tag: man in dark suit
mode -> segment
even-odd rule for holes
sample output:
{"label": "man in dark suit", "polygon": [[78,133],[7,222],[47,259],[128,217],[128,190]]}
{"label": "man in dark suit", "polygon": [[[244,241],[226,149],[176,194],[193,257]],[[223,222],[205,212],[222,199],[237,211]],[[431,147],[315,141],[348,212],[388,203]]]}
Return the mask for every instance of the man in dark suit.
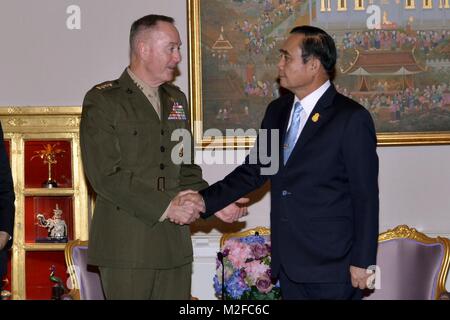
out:
{"label": "man in dark suit", "polygon": [[14,218],[15,208],[14,203],[15,199],[12,176],[8,157],[5,149],[1,124],[0,125],[0,292],[2,291],[3,279],[7,271],[7,251],[11,246],[14,227]]}
{"label": "man in dark suit", "polygon": [[[338,93],[331,81],[334,77],[336,60],[336,49],[333,39],[323,30],[308,25],[294,28],[280,51],[281,55],[278,67],[281,86],[291,91],[268,105],[261,127],[278,134],[280,166],[278,172],[270,176],[262,175],[263,166],[259,160],[252,164],[251,157],[222,180],[196,194],[185,195],[185,200],[202,202],[206,209],[202,216],[206,217],[251,191],[261,186],[269,179],[271,183],[272,276],[279,277],[283,299],[361,299],[361,289],[366,287],[370,273],[368,267],[376,263],[379,206],[378,189],[378,158],[376,152],[376,135],[372,119],[368,111],[356,102]],[[268,151],[274,139],[268,133]]]}

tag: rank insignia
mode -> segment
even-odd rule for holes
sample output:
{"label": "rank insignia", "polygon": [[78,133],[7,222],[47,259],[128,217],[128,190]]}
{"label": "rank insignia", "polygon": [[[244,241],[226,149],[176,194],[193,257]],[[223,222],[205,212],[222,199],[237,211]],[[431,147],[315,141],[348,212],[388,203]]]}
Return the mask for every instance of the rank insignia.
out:
{"label": "rank insignia", "polygon": [[114,85],[110,82],[108,83],[101,84],[97,86],[96,85],[96,89],[101,90],[112,87]]}
{"label": "rank insignia", "polygon": [[171,109],[172,109],[169,115],[168,120],[187,120],[186,115],[184,109],[182,105],[175,101],[174,101],[173,105]]}

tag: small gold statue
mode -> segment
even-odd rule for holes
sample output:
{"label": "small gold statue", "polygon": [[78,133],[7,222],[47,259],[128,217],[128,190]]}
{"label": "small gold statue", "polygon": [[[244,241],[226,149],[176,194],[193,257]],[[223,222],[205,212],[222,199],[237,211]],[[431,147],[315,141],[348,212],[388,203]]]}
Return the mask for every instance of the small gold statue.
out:
{"label": "small gold statue", "polygon": [[56,188],[57,184],[55,180],[52,179],[51,166],[57,163],[56,156],[59,155],[62,157],[65,150],[55,147],[60,143],[52,144],[47,144],[43,145],[44,149],[35,152],[36,154],[32,156],[30,160],[32,160],[37,157],[42,159],[44,164],[48,164],[48,177],[47,181],[43,182],[43,187],[48,188]]}

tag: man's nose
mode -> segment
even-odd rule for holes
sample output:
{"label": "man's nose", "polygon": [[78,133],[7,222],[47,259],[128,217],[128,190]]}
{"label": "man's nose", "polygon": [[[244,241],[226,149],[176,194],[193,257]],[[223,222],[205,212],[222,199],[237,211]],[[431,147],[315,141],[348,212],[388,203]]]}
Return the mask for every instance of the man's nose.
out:
{"label": "man's nose", "polygon": [[173,59],[176,64],[177,62],[177,64],[181,62],[182,58],[180,51],[176,51],[174,54],[174,55]]}
{"label": "man's nose", "polygon": [[283,70],[282,69],[284,66],[284,62],[283,58],[280,58],[279,62],[278,62],[277,67],[279,70]]}

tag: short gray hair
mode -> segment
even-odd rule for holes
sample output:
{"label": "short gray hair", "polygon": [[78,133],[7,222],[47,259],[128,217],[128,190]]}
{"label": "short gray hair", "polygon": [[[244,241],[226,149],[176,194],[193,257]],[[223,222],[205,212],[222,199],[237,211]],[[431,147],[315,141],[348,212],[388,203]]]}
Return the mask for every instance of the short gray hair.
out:
{"label": "short gray hair", "polygon": [[130,46],[130,53],[134,52],[136,48],[136,39],[139,34],[143,31],[151,29],[155,27],[160,21],[174,24],[175,20],[171,17],[160,15],[151,14],[143,17],[137,20],[133,23],[131,27],[129,40]]}

